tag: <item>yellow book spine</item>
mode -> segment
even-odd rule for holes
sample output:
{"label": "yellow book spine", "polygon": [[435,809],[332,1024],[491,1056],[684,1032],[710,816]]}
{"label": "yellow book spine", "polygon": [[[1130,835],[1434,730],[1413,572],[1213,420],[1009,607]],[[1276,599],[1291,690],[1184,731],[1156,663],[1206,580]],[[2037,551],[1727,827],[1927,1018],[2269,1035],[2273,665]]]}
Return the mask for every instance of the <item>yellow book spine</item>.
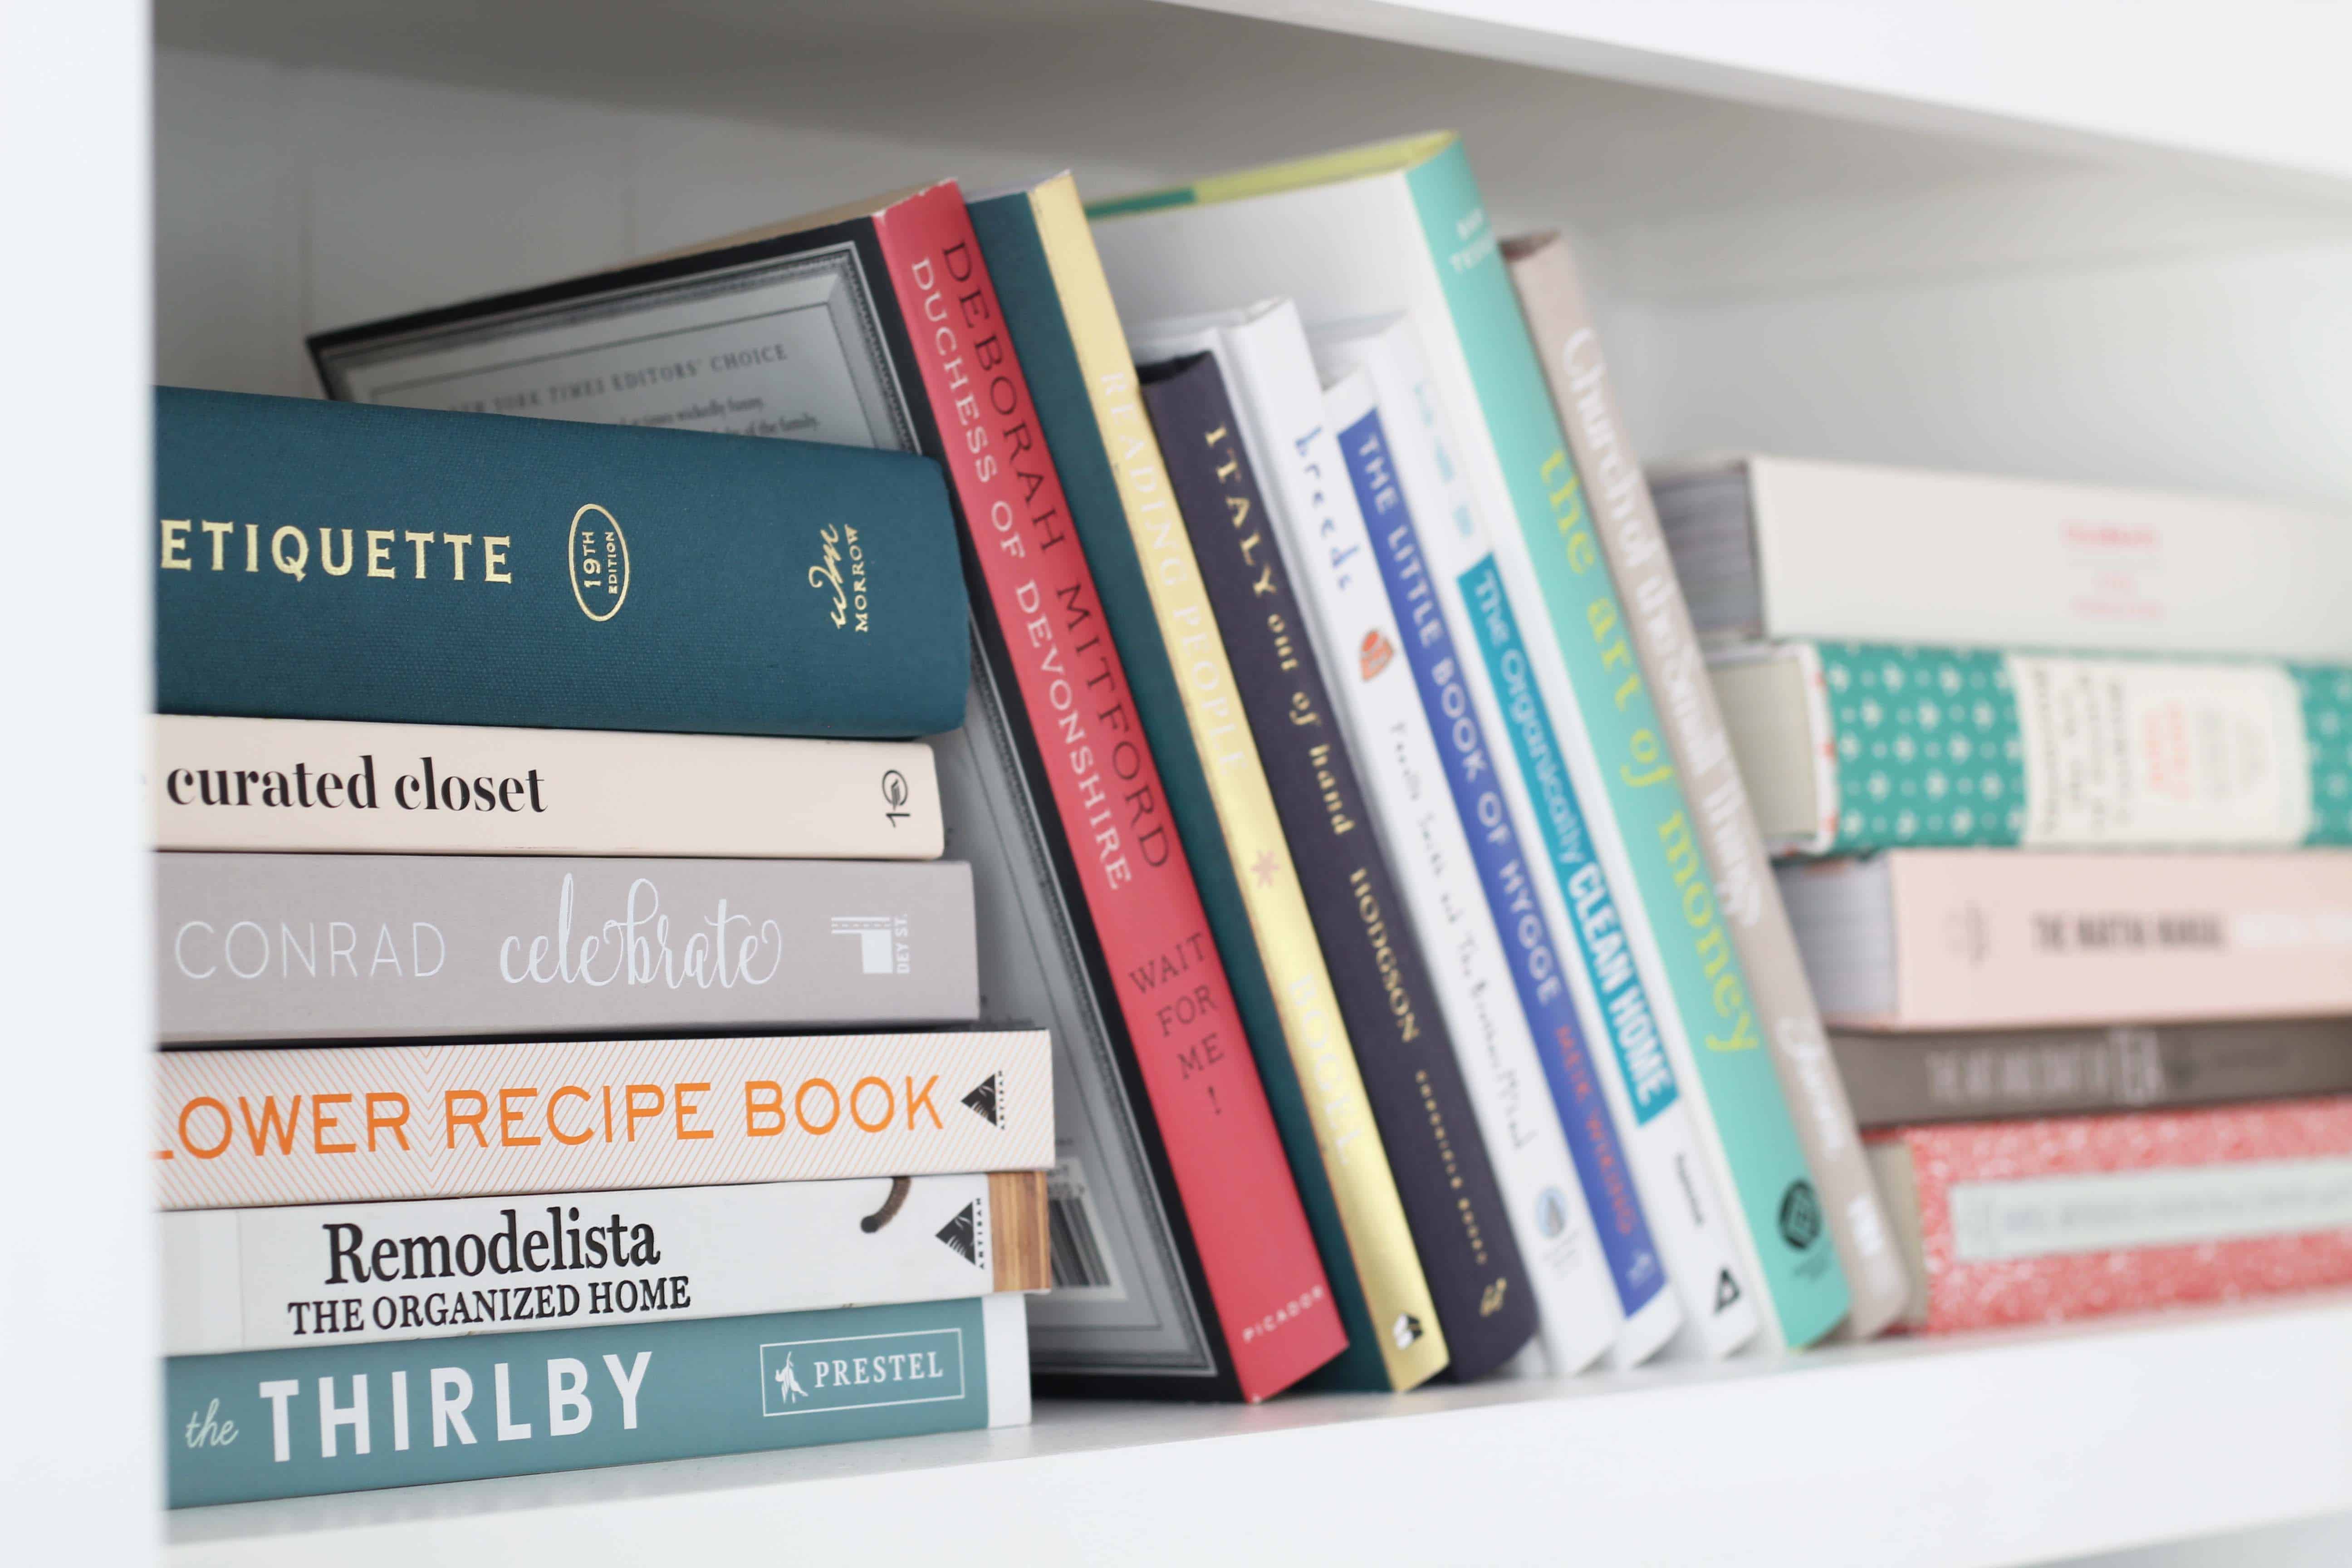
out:
{"label": "yellow book spine", "polygon": [[[1392,1387],[1414,1387],[1444,1368],[1450,1357],[1313,927],[1253,736],[1237,700],[1231,669],[1139,390],[1129,350],[1072,179],[1065,174],[1032,191],[1033,209],[1162,635],[1176,671],[1188,721],[1237,878],[1362,1289],[1379,1333],[1380,1348]],[[1402,1347],[1387,1328],[1409,1313],[1424,1330]]]}

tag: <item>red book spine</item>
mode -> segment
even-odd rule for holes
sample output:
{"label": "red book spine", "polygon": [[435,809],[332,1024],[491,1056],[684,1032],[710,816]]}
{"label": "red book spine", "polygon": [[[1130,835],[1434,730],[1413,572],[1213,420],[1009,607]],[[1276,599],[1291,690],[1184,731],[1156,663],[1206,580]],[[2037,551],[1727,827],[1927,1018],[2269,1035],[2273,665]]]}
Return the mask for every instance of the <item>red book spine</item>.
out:
{"label": "red book spine", "polygon": [[[1916,1127],[1872,1138],[1906,1146],[1916,1183],[1928,1288],[1927,1332],[2048,1321],[2352,1283],[2352,1230],[2344,1226],[2342,1162],[2352,1153],[2352,1097],[2228,1108]],[[2168,1173],[2165,1185],[2095,1179],[2102,1173]],[[2102,1233],[2120,1245],[2095,1247]]]}
{"label": "red book spine", "polygon": [[887,208],[875,226],[947,454],[948,468],[1054,797],[1244,1397],[1255,1400],[1281,1390],[1344,1349],[1347,1342],[1189,867],[1060,487],[959,188],[947,182]]}

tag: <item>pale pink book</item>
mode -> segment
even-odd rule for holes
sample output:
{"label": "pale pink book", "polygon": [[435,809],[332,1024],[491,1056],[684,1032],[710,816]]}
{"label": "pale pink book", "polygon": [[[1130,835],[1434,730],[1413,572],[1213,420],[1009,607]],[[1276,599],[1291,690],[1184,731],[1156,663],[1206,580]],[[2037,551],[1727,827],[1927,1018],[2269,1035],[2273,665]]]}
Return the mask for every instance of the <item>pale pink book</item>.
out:
{"label": "pale pink book", "polygon": [[1779,879],[1822,1013],[1839,1025],[1879,1030],[1972,1029],[2352,1014],[2352,852],[2311,850],[2263,854],[2072,854],[1957,849],[1894,851],[1864,859],[1785,865]]}
{"label": "pale pink book", "polygon": [[2352,1283],[2352,1099],[2339,1097],[2221,1109],[1916,1127],[1872,1136],[1869,1151],[1915,1276],[1909,1328],[1937,1331],[2056,1321]]}

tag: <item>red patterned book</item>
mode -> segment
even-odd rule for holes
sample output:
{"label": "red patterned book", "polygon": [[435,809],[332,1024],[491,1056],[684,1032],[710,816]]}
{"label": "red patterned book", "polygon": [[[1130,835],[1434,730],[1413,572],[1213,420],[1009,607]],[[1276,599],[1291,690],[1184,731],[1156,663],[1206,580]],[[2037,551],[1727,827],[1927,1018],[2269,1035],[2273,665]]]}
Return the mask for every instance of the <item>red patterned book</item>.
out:
{"label": "red patterned book", "polygon": [[1913,1267],[1914,1293],[1907,1326],[1935,1331],[2063,1320],[2352,1283],[2352,1096],[2205,1110],[1913,1127],[1872,1136],[1870,1153]]}
{"label": "red patterned book", "polygon": [[[1045,1026],[1053,1033],[1056,1159],[1047,1184],[1055,1290],[1032,1302],[1031,1356],[1041,1386],[1131,1394],[1261,1399],[1335,1356],[1347,1340],[1153,760],[959,188],[946,183],[855,204],[626,268],[314,340],[325,382],[340,396],[768,435],[921,452],[943,464],[957,507],[975,634],[973,682],[963,730],[934,740],[950,858],[973,864],[982,1017]],[[863,550],[854,529],[808,563],[809,584],[855,616],[894,563]]]}

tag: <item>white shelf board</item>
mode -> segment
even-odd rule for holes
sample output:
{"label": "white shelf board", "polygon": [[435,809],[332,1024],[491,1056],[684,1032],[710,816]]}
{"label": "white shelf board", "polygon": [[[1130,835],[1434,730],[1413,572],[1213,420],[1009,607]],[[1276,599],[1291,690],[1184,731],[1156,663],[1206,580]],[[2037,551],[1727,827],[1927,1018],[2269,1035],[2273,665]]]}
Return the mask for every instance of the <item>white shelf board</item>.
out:
{"label": "white shelf board", "polygon": [[173,1564],[370,1564],[738,1561],[766,1552],[798,1561],[1244,1562],[1633,1562],[1984,1568],[2249,1528],[2352,1508],[2352,1298],[2330,1296],[2110,1323],[1830,1349],[1796,1357],[1374,1396],[1299,1395],[1254,1408],[1041,1403],[1034,1427],[188,1511],[170,1519]]}
{"label": "white shelf board", "polygon": [[[845,199],[865,188],[840,163],[843,146],[902,150],[908,167],[981,182],[1073,165],[1097,195],[1441,126],[1464,132],[1499,227],[1569,225],[1599,258],[1608,291],[1623,298],[1708,296],[2346,240],[2352,226],[2352,94],[2320,99],[2312,153],[2282,131],[2276,156],[2112,110],[2105,135],[2062,118],[2107,88],[2142,97],[2159,64],[2121,55],[2062,6],[2038,52],[2009,52],[1990,12],[1922,0],[1920,37],[1870,21],[1874,8],[1843,4],[1782,33],[1715,23],[1719,5],[1515,4],[1513,0],[167,0],[156,8],[157,40],[171,49],[277,65],[310,119],[363,113],[383,95],[361,78],[396,78],[502,97],[522,122],[587,104],[669,127],[672,144],[695,145],[712,123],[772,130],[772,178]],[[2333,9],[2304,5],[2262,35],[2274,52],[2219,51],[2243,76],[2281,75],[2254,107],[2295,102]],[[1984,55],[2014,66],[1998,80],[1905,83],[1905,70]],[[2181,94],[2166,76],[2167,103],[2206,117],[2215,88]],[[488,174],[515,152],[494,142],[467,149]],[[1741,0],[1767,15],[1801,11],[1801,0]],[[1968,49],[1950,40],[1977,24],[1989,30]],[[2279,10],[2277,0],[2247,0],[2258,17]]]}
{"label": "white shelf board", "polygon": [[1847,0],[1172,0],[1179,4],[1738,100],[2023,145],[2124,153],[2135,148],[2185,153],[2284,174],[2352,179],[2352,100],[2342,91],[2342,64],[2352,53],[2352,8],[2298,0],[2237,0],[2224,14],[2194,0],[1927,0],[1874,5]]}

